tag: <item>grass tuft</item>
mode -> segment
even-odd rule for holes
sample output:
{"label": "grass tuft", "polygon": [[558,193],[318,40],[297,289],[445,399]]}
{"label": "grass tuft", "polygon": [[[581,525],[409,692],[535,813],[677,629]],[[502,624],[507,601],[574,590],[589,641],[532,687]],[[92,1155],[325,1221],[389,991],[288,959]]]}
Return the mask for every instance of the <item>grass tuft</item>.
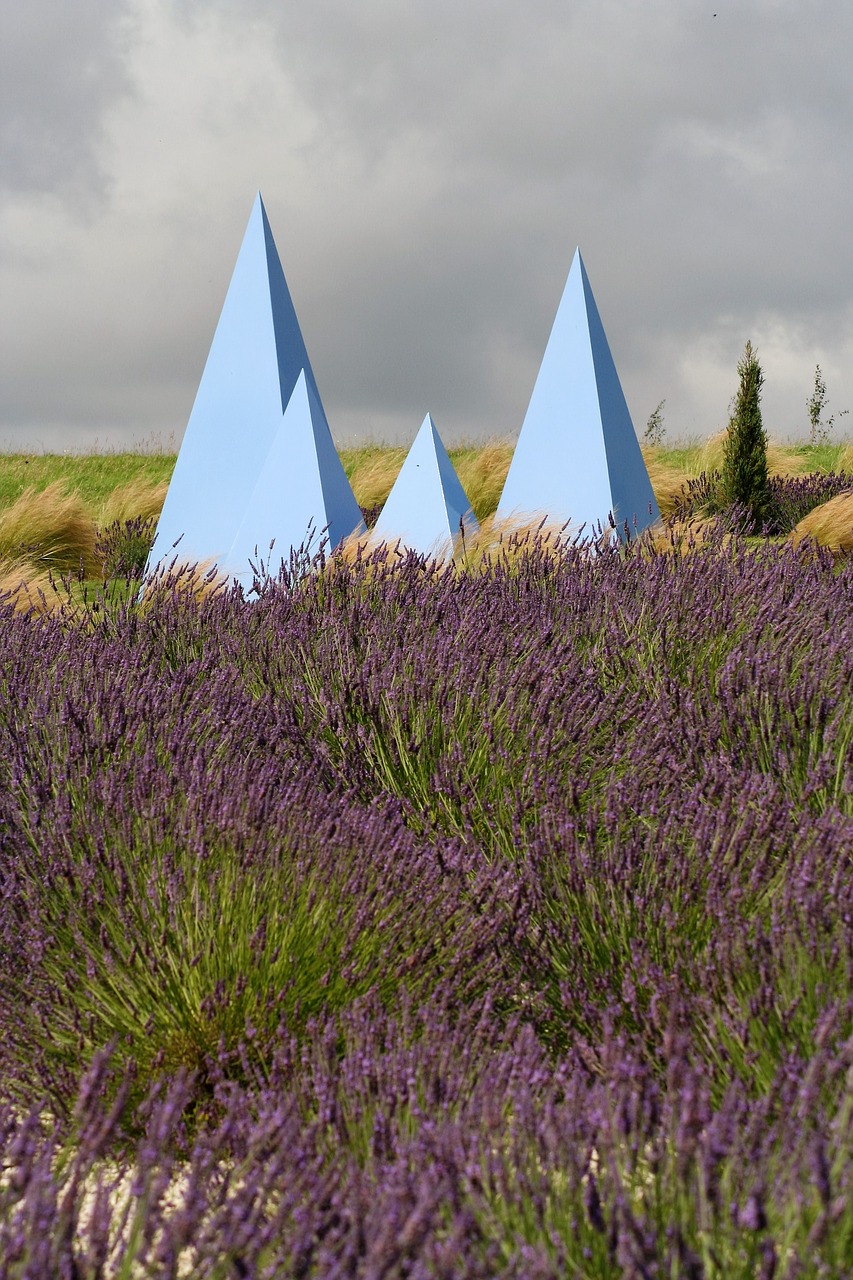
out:
{"label": "grass tuft", "polygon": [[78,494],[88,509],[95,513],[115,489],[141,477],[152,484],[169,482],[176,460],[175,454],[158,454],[122,453],[76,455],[46,454],[0,454],[0,508],[10,505],[29,487],[41,491],[59,480],[65,481],[69,490]]}
{"label": "grass tuft", "polygon": [[674,465],[669,461],[665,452],[657,447],[643,449],[643,456],[655,497],[662,516],[665,519],[675,514],[682,498],[684,488],[691,473],[683,466]]}
{"label": "grass tuft", "polygon": [[453,461],[464,490],[479,521],[495,513],[511,462],[513,450],[511,445],[500,441],[492,441],[480,448],[454,452]]}
{"label": "grass tuft", "polygon": [[[777,442],[769,441],[767,447],[768,475],[786,478],[803,474],[813,468],[812,464],[811,451],[795,446],[787,447]],[[689,468],[691,475],[721,471],[727,431],[723,430],[711,436],[698,451],[693,466]]]}
{"label": "grass tuft", "polygon": [[834,469],[838,471],[853,472],[853,444],[849,444],[840,451],[834,465]]}
{"label": "grass tuft", "polygon": [[11,561],[0,562],[0,607],[10,608],[16,613],[46,613],[53,607],[57,598],[50,573],[44,572],[34,572],[32,563],[25,558],[17,562]]}
{"label": "grass tuft", "polygon": [[15,502],[0,514],[0,556],[13,560],[26,559],[38,568],[62,573],[73,572],[94,573],[98,567],[95,551],[96,529],[92,518],[78,494],[68,493],[62,481],[55,481],[39,493],[32,487],[25,490]]}
{"label": "grass tuft", "polygon": [[110,493],[101,506],[98,517],[99,527],[103,528],[116,522],[127,522],[137,520],[155,520],[159,518],[165,499],[168,488],[167,481],[153,481],[143,476],[136,476]]}
{"label": "grass tuft", "polygon": [[389,448],[373,446],[344,454],[344,461],[355,497],[361,507],[370,508],[384,503],[402,466],[406,453],[404,448]]}
{"label": "grass tuft", "polygon": [[790,536],[795,546],[805,541],[814,543],[829,550],[837,557],[848,556],[853,550],[853,490],[840,494],[823,504],[815,508],[796,525]]}

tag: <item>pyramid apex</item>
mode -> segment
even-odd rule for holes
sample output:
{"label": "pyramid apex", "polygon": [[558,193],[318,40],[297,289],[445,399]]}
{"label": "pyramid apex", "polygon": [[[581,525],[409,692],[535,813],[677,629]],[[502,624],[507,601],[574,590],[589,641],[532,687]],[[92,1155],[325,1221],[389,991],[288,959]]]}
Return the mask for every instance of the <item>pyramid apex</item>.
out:
{"label": "pyramid apex", "polygon": [[431,414],[427,412],[374,528],[374,537],[388,541],[398,540],[405,547],[418,553],[442,559],[451,554],[462,526],[467,533],[479,528],[471,506],[444,446]]}
{"label": "pyramid apex", "polygon": [[270,238],[272,233],[269,227],[269,221],[262,195],[260,190],[257,190],[252,205],[247,228],[259,223],[269,232]]}
{"label": "pyramid apex", "polygon": [[[296,404],[289,420],[303,425],[315,399],[319,402],[319,393],[259,190],[256,195],[158,525],[158,549],[171,547],[181,535],[182,554],[185,559],[222,563],[242,522],[272,446],[278,437],[282,416],[299,382],[302,417],[296,416]],[[334,451],[330,435],[326,453]],[[334,469],[332,459],[322,476]]]}
{"label": "pyramid apex", "polygon": [[642,529],[658,516],[655,498],[578,245],[547,344],[497,510],[498,519],[546,515],[555,525],[570,521],[593,528],[612,514],[620,526],[626,520]]}

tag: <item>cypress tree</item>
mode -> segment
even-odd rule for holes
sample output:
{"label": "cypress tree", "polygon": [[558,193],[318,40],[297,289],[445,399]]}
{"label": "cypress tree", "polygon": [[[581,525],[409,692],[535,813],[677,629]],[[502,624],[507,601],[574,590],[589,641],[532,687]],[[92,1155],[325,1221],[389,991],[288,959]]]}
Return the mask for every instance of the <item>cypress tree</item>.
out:
{"label": "cypress tree", "polygon": [[751,342],[747,341],[743,356],[737,366],[740,382],[726,436],[720,485],[720,502],[725,508],[736,504],[742,513],[744,533],[756,533],[772,522],[773,506],[769,482],[767,458],[767,437],[762,423],[760,400],[764,377]]}

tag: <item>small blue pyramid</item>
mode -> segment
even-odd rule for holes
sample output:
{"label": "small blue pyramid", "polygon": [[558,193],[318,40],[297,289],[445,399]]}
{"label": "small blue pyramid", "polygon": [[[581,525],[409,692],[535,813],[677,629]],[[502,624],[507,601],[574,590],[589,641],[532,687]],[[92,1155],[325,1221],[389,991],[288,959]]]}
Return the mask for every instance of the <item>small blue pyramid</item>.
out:
{"label": "small blue pyramid", "polygon": [[421,554],[443,558],[452,553],[462,527],[466,536],[475,533],[479,527],[466,495],[431,417],[427,414],[375,525],[374,537],[389,543],[400,541],[401,546]]}
{"label": "small blue pyramid", "polygon": [[550,523],[570,523],[575,529],[583,523],[590,534],[612,514],[620,534],[625,521],[632,535],[659,519],[659,511],[581,255],[577,249],[538,374],[496,514],[498,521],[546,517]]}
{"label": "small blue pyramid", "polygon": [[297,381],[231,547],[220,567],[245,584],[253,579],[249,562],[258,567],[259,556],[271,574],[289,563],[291,552],[303,548],[310,553],[319,549],[322,540],[332,549],[352,533],[367,533],[363,518],[333,443],[322,406],[303,369]]}
{"label": "small blue pyramid", "polygon": [[313,397],[320,403],[314,376],[259,192],[254,204],[179,453],[158,526],[156,544],[149,564],[172,559],[174,542],[181,539],[177,552],[183,562],[220,563],[233,543],[301,372]]}

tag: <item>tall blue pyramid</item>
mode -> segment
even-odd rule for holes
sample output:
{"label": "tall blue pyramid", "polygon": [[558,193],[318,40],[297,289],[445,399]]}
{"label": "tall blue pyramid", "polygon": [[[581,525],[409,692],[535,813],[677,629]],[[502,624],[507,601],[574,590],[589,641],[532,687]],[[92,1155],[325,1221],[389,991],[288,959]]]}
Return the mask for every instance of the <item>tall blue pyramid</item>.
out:
{"label": "tall blue pyramid", "polygon": [[303,548],[313,553],[324,540],[332,549],[353,532],[366,533],[363,518],[331,438],[322,406],[303,369],[299,376],[233,542],[221,566],[244,583],[251,581],[250,561],[257,567],[259,556],[273,575],[283,562],[288,565],[291,551]]}
{"label": "tall blue pyramid", "polygon": [[442,558],[452,553],[460,534],[460,523],[466,535],[475,533],[479,527],[466,495],[431,417],[428,413],[411,447],[374,528],[374,537],[390,543],[399,541],[402,546],[421,554]]}
{"label": "tall blue pyramid", "polygon": [[585,525],[590,533],[612,515],[620,531],[626,520],[632,533],[646,527],[659,518],[659,511],[581,255],[577,249],[544,355],[496,513],[497,520],[547,518],[550,523]]}
{"label": "tall blue pyramid", "polygon": [[[260,194],[255,200],[177,460],[157,530],[157,537],[150,564],[171,560],[173,544],[180,538],[177,554],[183,562],[215,563],[222,569],[230,568],[229,554],[241,529],[249,529],[248,509],[271,451],[286,452],[285,412],[303,372],[318,437],[327,434],[319,450],[324,466],[340,468],[325,418],[307,352]],[[304,456],[300,441],[294,440],[292,488],[299,489],[299,467]],[[297,433],[304,419],[294,412],[286,421]],[[322,507],[316,511],[315,525],[322,528],[326,513]],[[282,507],[283,530],[292,528],[287,511]],[[340,487],[341,472],[329,485]]]}

